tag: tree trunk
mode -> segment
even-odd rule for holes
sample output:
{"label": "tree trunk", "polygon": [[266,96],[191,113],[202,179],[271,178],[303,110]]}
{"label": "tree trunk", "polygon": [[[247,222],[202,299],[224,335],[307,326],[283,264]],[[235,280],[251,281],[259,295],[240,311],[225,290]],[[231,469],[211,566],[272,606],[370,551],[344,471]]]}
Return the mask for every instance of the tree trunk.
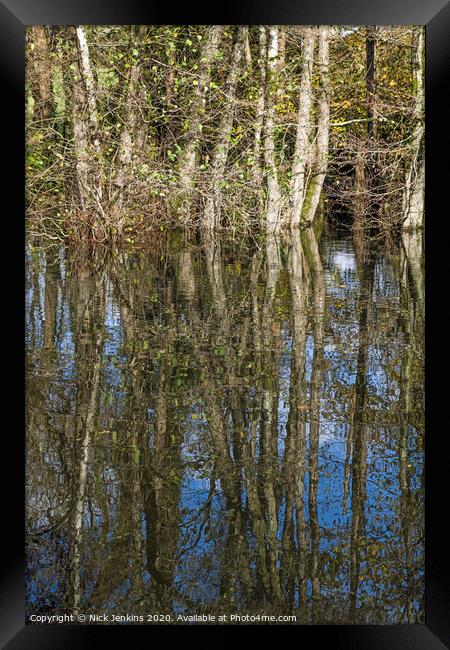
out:
{"label": "tree trunk", "polygon": [[72,98],[74,151],[76,160],[75,167],[78,190],[78,197],[81,209],[84,213],[89,204],[89,163],[90,159],[89,150],[89,133],[86,121],[84,120],[83,115],[85,104],[85,93],[79,75],[74,72],[73,79],[73,94]]}
{"label": "tree trunk", "polygon": [[[122,225],[117,221],[118,213],[123,204],[123,193],[127,180],[130,176],[136,147],[136,132],[138,128],[138,121],[140,110],[139,104],[142,97],[139,88],[141,77],[141,58],[138,56],[129,70],[127,90],[123,113],[123,123],[120,136],[116,174],[114,180],[114,210],[116,218],[116,225]],[[137,49],[142,42],[147,31],[147,26],[140,26],[136,34],[134,45]]]}
{"label": "tree trunk", "polygon": [[259,59],[260,75],[258,97],[255,122],[254,149],[253,152],[253,180],[255,188],[259,196],[261,192],[262,178],[262,172],[260,164],[261,150],[261,139],[263,128],[265,105],[266,66],[267,52],[267,35],[265,26],[259,26]]}
{"label": "tree trunk", "polygon": [[203,123],[205,96],[205,90],[209,84],[212,65],[217,53],[223,29],[223,26],[212,26],[208,28],[201,54],[197,82],[195,86],[194,97],[190,108],[188,120],[189,124],[189,129],[186,135],[186,144],[179,161],[180,187],[185,194],[189,194],[193,188],[195,173],[197,165],[197,158]]}
{"label": "tree trunk", "polygon": [[173,42],[169,41],[168,45],[168,49],[166,50],[167,60],[167,70],[165,79],[165,83],[166,93],[165,98],[168,108],[172,102],[174,87],[177,58],[176,40],[177,36],[175,34],[173,37]]}
{"label": "tree trunk", "polygon": [[369,197],[367,173],[367,155],[366,142],[361,139],[357,141],[357,149],[355,159],[355,180],[354,227],[360,231],[364,225],[364,220],[367,214],[369,205]]}
{"label": "tree trunk", "polygon": [[306,194],[302,211],[302,221],[307,225],[312,223],[316,215],[319,202],[328,165],[329,141],[330,115],[329,92],[328,88],[329,82],[328,76],[329,60],[329,42],[330,28],[326,26],[321,26],[319,30],[319,40],[318,57],[319,79],[320,87],[318,105],[318,119],[314,161],[310,180],[307,187]]}
{"label": "tree trunk", "polygon": [[305,190],[305,181],[306,165],[309,157],[311,124],[312,94],[312,71],[316,34],[314,28],[308,27],[304,36],[302,56],[302,63],[297,124],[297,130],[290,191],[290,201],[289,222],[291,226],[299,226],[300,222]]}
{"label": "tree trunk", "polygon": [[228,76],[225,91],[226,100],[219,128],[218,137],[212,157],[211,166],[211,184],[206,203],[203,220],[203,225],[211,231],[215,230],[220,222],[220,182],[223,178],[230,144],[231,132],[234,118],[236,89],[242,66],[245,40],[248,35],[248,27],[240,27],[238,33],[233,52],[230,70]]}
{"label": "tree trunk", "polygon": [[366,90],[367,112],[367,134],[368,138],[367,149],[365,153],[366,158],[364,162],[366,168],[365,172],[367,187],[367,208],[371,212],[378,210],[379,204],[380,185],[379,146],[377,139],[377,112],[376,108],[377,98],[377,66],[376,62],[377,54],[377,27],[373,26],[366,29]]}
{"label": "tree trunk", "polygon": [[31,48],[33,53],[32,60],[34,74],[33,93],[36,103],[35,105],[41,120],[47,120],[51,117],[52,107],[52,62],[50,56],[49,45],[46,26],[39,25],[31,27]]}
{"label": "tree trunk", "polygon": [[274,133],[274,100],[277,88],[278,70],[278,27],[269,27],[269,44],[267,56],[265,118],[264,133],[264,153],[266,172],[268,197],[267,195],[266,226],[268,231],[272,233],[278,229],[280,225],[279,221],[281,204],[281,196],[278,178],[275,152]]}
{"label": "tree trunk", "polygon": [[418,26],[414,28],[414,44],[415,50],[413,76],[414,103],[413,116],[415,124],[412,140],[412,159],[407,174],[403,202],[403,222],[402,227],[404,231],[417,229],[423,227],[424,219],[424,185],[425,171],[424,148],[424,109],[425,105],[424,84],[424,57],[425,37],[423,27]]}
{"label": "tree trunk", "polygon": [[252,66],[252,58],[250,46],[250,39],[249,28],[246,28],[244,39],[245,64],[247,68],[251,68]]}
{"label": "tree trunk", "polygon": [[52,99],[54,114],[54,118],[55,128],[64,139],[66,136],[65,132],[67,124],[67,117],[66,113],[67,101],[65,87],[65,81],[62,66],[59,64],[54,64],[52,72]]}
{"label": "tree trunk", "polygon": [[99,129],[97,111],[97,101],[96,99],[97,93],[95,80],[92,72],[90,60],[90,55],[84,27],[78,26],[76,29],[81,77],[85,88],[87,105],[88,105],[88,117],[91,130],[91,135],[93,147],[96,154],[100,153]]}
{"label": "tree trunk", "polygon": [[[76,127],[75,121],[79,129],[80,143],[84,149],[80,152],[76,150],[77,160],[81,160],[84,176],[84,166],[88,167],[88,181],[84,188],[84,196],[90,195],[93,199],[93,209],[98,217],[103,215],[102,200],[101,167],[101,150],[98,117],[97,112],[97,89],[91,66],[89,50],[84,27],[79,26],[75,28],[76,33],[78,56],[78,68],[80,79],[75,79],[74,98],[74,112],[76,103],[78,112],[74,119],[74,132]],[[83,117],[87,110],[87,120]]]}
{"label": "tree trunk", "polygon": [[279,27],[278,69],[280,76],[279,81],[277,87],[277,98],[280,102],[283,96],[284,88],[284,80],[282,76],[283,74],[286,62],[285,52],[286,46],[286,27]]}

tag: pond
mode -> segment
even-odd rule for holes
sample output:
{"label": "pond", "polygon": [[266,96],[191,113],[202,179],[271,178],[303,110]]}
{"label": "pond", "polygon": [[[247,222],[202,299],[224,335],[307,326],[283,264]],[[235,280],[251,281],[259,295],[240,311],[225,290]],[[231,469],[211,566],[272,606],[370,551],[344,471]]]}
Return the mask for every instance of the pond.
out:
{"label": "pond", "polygon": [[248,622],[266,622],[265,615],[298,623],[415,623],[424,621],[424,365],[422,260],[409,260],[401,247],[362,240],[339,232],[328,232],[318,241],[311,230],[278,240],[192,243],[180,237],[160,238],[149,248],[117,252],[37,246],[27,248],[26,335],[27,616],[61,614],[101,614],[120,622],[187,622],[193,616],[248,616]]}

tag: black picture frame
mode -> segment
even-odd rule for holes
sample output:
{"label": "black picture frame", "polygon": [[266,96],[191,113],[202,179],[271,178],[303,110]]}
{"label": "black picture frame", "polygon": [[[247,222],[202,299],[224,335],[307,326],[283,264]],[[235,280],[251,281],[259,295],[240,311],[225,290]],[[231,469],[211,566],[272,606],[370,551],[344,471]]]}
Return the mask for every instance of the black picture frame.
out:
{"label": "black picture frame", "polygon": [[[449,238],[442,228],[448,219],[445,213],[449,153],[445,146],[445,136],[448,132],[448,106],[443,98],[450,61],[450,5],[444,0],[415,1],[387,0],[362,4],[360,0],[337,1],[321,0],[233,3],[200,9],[200,4],[189,3],[182,7],[161,3],[146,4],[141,0],[130,0],[125,4],[115,0],[0,0],[0,62],[3,96],[1,104],[5,112],[2,132],[11,138],[9,147],[4,146],[4,192],[12,198],[11,208],[3,216],[11,231],[4,231],[4,247],[14,252],[3,274],[5,295],[4,309],[10,328],[6,346],[11,358],[6,365],[5,410],[13,414],[12,425],[3,428],[3,467],[9,466],[11,473],[1,475],[6,481],[2,494],[2,521],[3,525],[0,582],[0,646],[10,650],[83,648],[106,643],[112,632],[119,643],[129,641],[135,648],[174,641],[173,634],[198,635],[205,640],[217,635],[225,640],[237,633],[241,641],[255,643],[255,634],[284,636],[286,629],[297,634],[300,647],[324,644],[348,650],[397,650],[409,649],[438,650],[450,646],[450,592],[446,497],[448,493],[445,419],[440,422],[446,397],[446,384],[435,369],[442,363],[442,349],[445,345],[443,310],[446,302],[439,286],[439,278],[443,275]],[[109,626],[25,625],[24,604],[24,481],[23,390],[23,327],[24,175],[24,34],[26,25],[42,24],[215,24],[378,24],[426,24],[426,372],[426,597],[424,625],[360,626],[206,626]],[[9,375],[15,368],[18,380],[10,383]]]}

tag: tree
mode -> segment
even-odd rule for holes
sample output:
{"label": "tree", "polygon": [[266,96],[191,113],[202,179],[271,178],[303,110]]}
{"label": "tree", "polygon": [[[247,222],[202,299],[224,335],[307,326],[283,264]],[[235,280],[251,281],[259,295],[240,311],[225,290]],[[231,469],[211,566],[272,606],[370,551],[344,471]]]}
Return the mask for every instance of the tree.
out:
{"label": "tree", "polygon": [[75,28],[77,54],[77,63],[74,67],[73,78],[73,124],[77,179],[81,206],[84,211],[92,212],[94,217],[93,233],[98,231],[103,215],[103,191],[101,173],[101,140],[97,108],[97,92],[95,79],[92,70],[85,28],[80,26]]}
{"label": "tree", "polygon": [[329,82],[329,44],[330,28],[322,25],[319,29],[319,38],[317,64],[319,77],[319,88],[318,107],[317,130],[310,173],[302,209],[301,222],[305,225],[311,225],[315,219],[328,167],[329,147],[330,113]]}
{"label": "tree", "polygon": [[220,200],[221,190],[220,185],[225,169],[230,142],[235,110],[236,91],[244,55],[244,48],[248,35],[248,27],[240,27],[237,36],[233,51],[228,78],[224,89],[226,101],[219,127],[217,139],[212,156],[210,168],[210,188],[207,196],[202,225],[212,232],[220,225]]}
{"label": "tree", "polygon": [[272,233],[277,230],[280,226],[281,195],[278,178],[275,144],[274,139],[274,122],[275,116],[274,103],[277,89],[278,69],[278,27],[268,27],[269,41],[267,51],[267,60],[265,94],[264,142],[264,155],[267,186],[266,225],[267,230]]}
{"label": "tree", "polygon": [[312,27],[306,27],[302,50],[302,61],[300,87],[298,103],[297,130],[291,175],[289,225],[299,227],[305,192],[306,170],[310,155],[311,117],[313,98],[312,80],[314,51],[316,40],[316,29]]}
{"label": "tree", "polygon": [[259,34],[259,72],[260,74],[258,86],[258,96],[256,110],[254,129],[253,167],[253,181],[257,195],[261,196],[262,177],[261,162],[261,138],[263,130],[265,107],[266,81],[267,61],[267,32],[265,27],[261,26],[258,28]]}
{"label": "tree", "polygon": [[185,144],[179,159],[180,188],[187,197],[194,186],[198,152],[202,133],[202,129],[205,113],[205,95],[209,84],[212,66],[215,60],[223,30],[223,26],[210,26],[205,33],[203,48],[201,52],[198,72],[194,81],[194,94],[188,116],[188,128],[185,138]]}
{"label": "tree", "polygon": [[138,48],[144,44],[148,27],[140,26],[136,29],[132,42],[133,46],[133,62],[129,70],[122,119],[122,126],[120,135],[115,176],[113,181],[115,190],[112,197],[113,209],[116,215],[116,226],[120,233],[123,226],[120,216],[120,211],[123,205],[125,186],[132,173],[133,158],[136,154],[137,142],[137,135],[139,124],[140,108],[144,98],[142,83],[141,57]]}
{"label": "tree", "polygon": [[423,227],[424,215],[424,188],[425,170],[424,147],[424,110],[425,106],[424,77],[425,36],[423,27],[417,25],[413,30],[413,114],[414,128],[411,140],[411,158],[406,177],[403,205],[403,220],[402,227],[403,231],[416,230]]}

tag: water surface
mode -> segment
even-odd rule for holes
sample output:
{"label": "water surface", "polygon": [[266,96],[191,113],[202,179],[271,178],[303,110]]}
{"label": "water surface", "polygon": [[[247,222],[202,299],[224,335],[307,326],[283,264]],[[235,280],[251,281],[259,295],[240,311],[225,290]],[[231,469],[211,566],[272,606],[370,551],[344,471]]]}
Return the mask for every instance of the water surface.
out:
{"label": "water surface", "polygon": [[130,253],[30,247],[27,253],[26,330],[27,353],[27,614],[95,613],[148,615],[207,614],[295,615],[298,623],[423,623],[423,435],[423,286],[400,248],[388,248],[333,234],[322,237],[319,245],[312,233],[281,240],[270,239],[263,244],[187,243],[180,239],[162,240],[149,249]]}

